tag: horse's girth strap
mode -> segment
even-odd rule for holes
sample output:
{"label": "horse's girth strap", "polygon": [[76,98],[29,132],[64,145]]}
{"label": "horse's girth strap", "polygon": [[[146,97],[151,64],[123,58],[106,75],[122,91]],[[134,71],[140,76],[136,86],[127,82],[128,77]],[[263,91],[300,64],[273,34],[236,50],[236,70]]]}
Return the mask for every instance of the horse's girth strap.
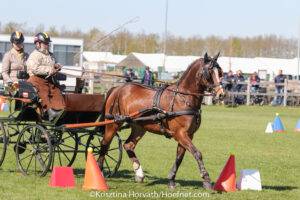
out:
{"label": "horse's girth strap", "polygon": [[164,85],[163,87],[159,88],[159,90],[157,90],[154,96],[153,103],[153,107],[155,108],[159,108],[160,106],[160,98],[163,92],[166,88],[168,85]]}

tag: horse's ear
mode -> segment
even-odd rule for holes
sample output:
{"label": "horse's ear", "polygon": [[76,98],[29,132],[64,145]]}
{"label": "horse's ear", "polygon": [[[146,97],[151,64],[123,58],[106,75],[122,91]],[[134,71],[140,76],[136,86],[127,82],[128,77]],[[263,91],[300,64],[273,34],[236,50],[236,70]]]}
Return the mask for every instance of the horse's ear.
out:
{"label": "horse's ear", "polygon": [[207,52],[206,52],[204,56],[204,63],[208,63],[210,60],[208,55]]}
{"label": "horse's ear", "polygon": [[220,54],[220,52],[218,52],[218,54],[214,56],[213,60],[217,61],[218,58]]}

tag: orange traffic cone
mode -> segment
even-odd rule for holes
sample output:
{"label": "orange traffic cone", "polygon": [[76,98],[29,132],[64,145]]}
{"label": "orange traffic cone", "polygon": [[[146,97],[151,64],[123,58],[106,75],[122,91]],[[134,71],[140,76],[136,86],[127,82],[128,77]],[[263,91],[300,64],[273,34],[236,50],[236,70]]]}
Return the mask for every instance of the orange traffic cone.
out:
{"label": "orange traffic cone", "polygon": [[236,191],[236,180],[235,163],[235,159],[234,155],[230,155],[230,156],[219,177],[215,185],[214,186],[214,190],[221,191],[232,192]]}
{"label": "orange traffic cone", "polygon": [[83,189],[89,190],[90,189],[103,191],[107,191],[108,189],[108,187],[101,171],[92,153],[93,151],[93,149],[92,148],[88,148],[88,152],[85,171],[85,176],[84,180]]}

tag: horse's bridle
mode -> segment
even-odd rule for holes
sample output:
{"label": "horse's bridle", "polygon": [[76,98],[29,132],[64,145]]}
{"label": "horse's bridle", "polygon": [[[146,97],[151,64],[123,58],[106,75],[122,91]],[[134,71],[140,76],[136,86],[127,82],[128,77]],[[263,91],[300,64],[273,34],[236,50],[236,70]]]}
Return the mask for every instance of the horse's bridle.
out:
{"label": "horse's bridle", "polygon": [[[216,94],[223,88],[219,87],[216,91],[215,88],[218,86],[222,86],[222,84],[221,83],[217,84],[208,84],[207,89],[208,93],[204,94],[195,93],[179,91],[178,86],[179,86],[179,82],[177,80],[176,85],[176,89],[174,90],[175,89],[166,88],[166,90],[173,92],[176,96],[176,93],[188,96],[193,96],[199,99],[204,96],[216,96]],[[209,81],[210,77],[211,79],[211,74],[210,70],[214,70],[215,69],[219,70],[218,67],[216,67],[214,66],[215,62],[215,60],[211,60],[211,62],[209,66],[208,67],[204,67],[203,70],[199,71],[197,77],[199,77],[203,76],[208,83]]]}

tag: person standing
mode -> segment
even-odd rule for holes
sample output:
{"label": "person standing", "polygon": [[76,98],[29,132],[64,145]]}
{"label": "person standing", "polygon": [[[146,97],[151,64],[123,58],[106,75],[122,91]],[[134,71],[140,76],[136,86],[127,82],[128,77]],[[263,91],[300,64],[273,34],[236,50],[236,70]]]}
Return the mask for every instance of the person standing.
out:
{"label": "person standing", "polygon": [[15,82],[18,82],[18,78],[17,76],[19,71],[27,71],[26,68],[26,61],[28,57],[28,55],[24,50],[24,46],[23,41],[24,43],[24,37],[22,33],[23,32],[16,31],[11,34],[10,40],[12,47],[8,52],[6,52],[3,58],[2,65],[2,72],[1,72],[3,79],[5,85],[10,85]]}
{"label": "person standing", "polygon": [[65,102],[61,92],[59,84],[54,75],[61,70],[62,66],[57,62],[53,55],[49,50],[51,40],[47,33],[42,32],[35,35],[34,39],[34,43],[36,48],[30,55],[27,61],[28,70],[30,77],[28,80],[37,90],[39,96],[41,100],[43,111],[47,112],[50,121],[54,120],[58,116],[62,114],[65,107]]}
{"label": "person standing", "polygon": [[251,74],[250,78],[251,92],[255,92],[254,93],[258,91],[259,89],[260,79],[257,73],[258,72],[253,72],[255,73]]}
{"label": "person standing", "polygon": [[153,85],[154,83],[154,78],[153,73],[148,66],[146,66],[143,77],[141,81],[142,84],[149,85]]}
{"label": "person standing", "polygon": [[285,81],[286,77],[287,76],[283,75],[283,71],[281,69],[278,71],[278,75],[277,75],[274,80],[275,86],[275,95],[274,99],[272,103],[272,105],[281,105],[283,102],[283,96],[284,88],[283,84]]}
{"label": "person standing", "polygon": [[237,74],[234,76],[235,87],[235,91],[238,92],[244,92],[245,90],[245,84],[243,84],[245,81],[245,79],[241,70],[239,70],[235,73]]}
{"label": "person standing", "polygon": [[230,69],[226,75],[223,80],[224,80],[224,87],[226,91],[230,91],[234,88],[233,87],[235,80],[235,76],[234,76],[232,71]]}
{"label": "person standing", "polygon": [[131,69],[133,68],[128,68],[125,72],[124,76],[125,78],[125,82],[132,82],[133,80],[137,78],[133,70]]}
{"label": "person standing", "polygon": [[[234,84],[235,82],[234,88],[234,92],[236,92],[240,93],[245,92],[245,87],[246,89],[245,85],[246,86],[244,82],[245,82],[245,79],[241,70],[238,70],[236,73],[235,77],[234,75]],[[234,101],[236,104],[240,104],[240,105],[245,103],[245,100],[246,96],[242,94],[238,94],[234,97]]]}

